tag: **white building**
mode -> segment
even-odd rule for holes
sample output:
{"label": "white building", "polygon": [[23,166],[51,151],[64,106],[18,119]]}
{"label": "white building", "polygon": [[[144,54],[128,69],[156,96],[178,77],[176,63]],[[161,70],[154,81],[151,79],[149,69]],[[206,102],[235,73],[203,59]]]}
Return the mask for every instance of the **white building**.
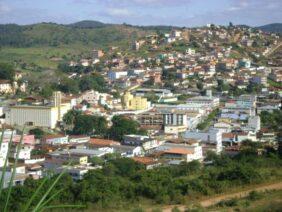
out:
{"label": "white building", "polygon": [[128,74],[128,72],[126,71],[118,71],[110,70],[108,73],[108,78],[112,81],[126,77]]}
{"label": "white building", "polygon": [[[20,149],[18,157],[18,159],[25,160],[29,160],[31,158],[31,154],[32,148],[27,146],[24,146],[24,147]],[[17,155],[17,147],[15,147],[9,154],[11,158],[16,159]]]}
{"label": "white building", "polygon": [[203,154],[202,147],[199,143],[199,141],[198,141],[187,144],[180,144],[170,143],[166,143],[156,148],[156,152],[158,152],[160,153],[162,158],[168,159],[173,161],[177,161],[180,163],[181,161],[190,162],[194,160],[197,160],[202,161],[203,159]]}
{"label": "white building", "polygon": [[[210,148],[208,148],[210,145],[211,149],[215,150],[216,153],[220,153],[222,150],[222,132],[219,130],[215,129],[211,129],[207,132],[197,131],[186,131],[185,135],[184,136],[185,139],[195,139],[199,140],[208,147],[207,148],[208,149]],[[215,147],[212,147],[213,146]]]}
{"label": "white building", "polygon": [[47,135],[49,136],[45,136],[44,139],[43,139],[46,144],[53,145],[62,145],[67,144],[69,143],[68,136],[58,135]]}
{"label": "white building", "polygon": [[261,128],[261,121],[259,116],[250,116],[248,120],[248,127],[252,128],[254,131],[254,132],[258,132]]}
{"label": "white building", "polygon": [[14,92],[14,90],[10,81],[8,80],[0,80],[0,93],[5,94],[9,94]]}
{"label": "white building", "polygon": [[25,126],[23,125],[42,127],[46,127],[54,129],[59,121],[61,121],[65,113],[66,114],[71,108],[71,103],[61,103],[61,93],[59,92],[55,92],[54,95],[54,104],[46,105],[48,106],[42,105],[19,105],[11,106],[6,114],[6,123],[12,125]]}
{"label": "white building", "polygon": [[0,167],[3,167],[7,156],[8,154],[8,142],[4,142],[4,140],[1,144],[0,149]]}

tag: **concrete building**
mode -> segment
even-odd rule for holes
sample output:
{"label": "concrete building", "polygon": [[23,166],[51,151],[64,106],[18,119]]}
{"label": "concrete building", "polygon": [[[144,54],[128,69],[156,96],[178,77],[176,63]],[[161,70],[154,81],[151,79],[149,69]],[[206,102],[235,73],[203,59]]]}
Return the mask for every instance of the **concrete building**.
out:
{"label": "concrete building", "polygon": [[0,93],[3,94],[10,94],[14,92],[13,86],[12,85],[10,81],[8,80],[0,80]]}
{"label": "concrete building", "polygon": [[156,151],[155,151],[157,155],[160,154],[162,158],[163,158],[175,161],[179,161],[179,164],[181,161],[190,162],[196,160],[202,161],[203,159],[203,155],[202,146],[200,145],[200,141],[194,140],[192,141],[187,142],[184,144],[180,143],[165,143],[162,145],[156,148]]}
{"label": "concrete building", "polygon": [[187,115],[182,111],[168,111],[167,113],[163,113],[164,121],[164,131],[165,133],[178,135],[179,133],[184,132],[186,131],[188,126],[187,119]]}
{"label": "concrete building", "polygon": [[68,144],[69,142],[68,136],[62,135],[48,135],[44,137],[43,140],[44,143],[50,145],[61,145]]}
{"label": "concrete building", "polygon": [[8,155],[8,143],[7,141],[3,141],[1,144],[0,149],[0,167],[3,167],[6,159]]}
{"label": "concrete building", "polygon": [[156,96],[163,97],[172,97],[174,95],[170,90],[166,89],[155,89],[143,88],[141,89],[142,88],[135,90],[135,95],[138,96],[144,96],[148,94],[155,94]]}
{"label": "concrete building", "polygon": [[261,128],[261,123],[260,116],[251,116],[250,118],[249,116],[248,123],[248,127],[249,127],[255,131],[253,132],[258,132]]}
{"label": "concrete building", "polygon": [[140,146],[145,150],[147,150],[155,148],[162,144],[163,142],[156,140],[158,139],[153,139],[148,136],[136,135],[125,135],[123,140],[123,144],[125,145],[134,146]]}
{"label": "concrete building", "polygon": [[199,96],[190,98],[187,100],[187,104],[196,104],[200,106],[200,107],[203,106],[207,106],[213,108],[218,107],[220,102],[219,98],[217,97],[213,97],[211,94],[211,92],[208,92],[208,95],[210,96]]}
{"label": "concrete building", "polygon": [[149,108],[150,108],[150,102],[147,101],[147,99],[140,96],[138,96],[134,97],[131,93],[127,92],[123,97],[123,102],[125,109],[130,110],[145,110]]}
{"label": "concrete building", "polygon": [[127,76],[128,74],[128,72],[126,71],[118,70],[114,71],[116,70],[110,70],[108,73],[108,77],[111,81],[115,81],[115,80],[123,78]]}
{"label": "concrete building", "polygon": [[222,150],[222,133],[220,130],[214,129],[210,129],[210,130],[206,132],[198,131],[186,131],[185,135],[184,133],[184,138],[187,139],[195,139],[200,140],[202,144],[206,144],[202,146],[204,147],[205,145],[207,148],[205,149],[209,150],[213,150],[217,153],[220,153]]}
{"label": "concrete building", "polygon": [[71,109],[71,103],[62,103],[61,99],[62,97],[61,92],[55,92],[54,95],[53,103],[48,105],[17,105],[11,106],[6,114],[6,123],[10,125],[25,126],[23,125],[38,127],[44,127],[54,129],[59,121],[62,121],[63,116]]}

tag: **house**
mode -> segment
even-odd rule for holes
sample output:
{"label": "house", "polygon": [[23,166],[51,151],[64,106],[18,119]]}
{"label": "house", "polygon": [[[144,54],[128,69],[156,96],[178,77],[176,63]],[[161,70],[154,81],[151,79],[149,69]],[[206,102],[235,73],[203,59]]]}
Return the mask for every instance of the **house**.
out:
{"label": "house", "polygon": [[15,159],[18,157],[18,159],[25,160],[27,160],[31,158],[31,154],[32,148],[31,148],[27,146],[23,146],[20,150],[21,151],[17,152],[17,146],[15,146],[15,147],[11,149],[9,153],[9,157]]}
{"label": "house", "polygon": [[[12,186],[20,185],[24,185],[24,181],[29,177],[27,174],[23,173],[18,173],[16,172],[14,177],[13,179]],[[3,187],[4,189],[9,187],[9,186],[13,173],[14,172],[10,170],[6,170],[4,175],[3,182]],[[2,172],[0,169],[0,174],[2,177]]]}
{"label": "house", "polygon": [[125,145],[134,146],[140,146],[145,150],[149,150],[155,148],[160,145],[162,144],[162,142],[157,140],[158,139],[153,139],[148,136],[136,135],[125,135],[122,143]]}
{"label": "house", "polygon": [[69,143],[72,144],[77,144],[86,143],[90,141],[90,137],[89,136],[77,135],[78,136],[73,135],[71,136],[69,136]]}
{"label": "house", "polygon": [[90,170],[94,170],[98,168],[103,168],[101,167],[95,167],[87,165],[76,165],[74,166],[64,166],[60,167],[55,171],[58,173],[64,172],[69,174],[72,178],[72,179],[76,181],[78,180],[82,180],[85,174],[87,174]]}
{"label": "house", "polygon": [[176,160],[188,162],[192,161],[192,157],[191,156],[195,153],[191,150],[184,149],[178,148],[172,148],[167,150],[166,150],[160,153],[161,157],[167,159],[172,160]]}
{"label": "house", "polygon": [[[200,131],[186,131],[183,137],[186,139],[196,139],[201,141],[203,147],[205,147],[204,150],[212,150],[216,152],[216,153],[220,153],[222,150],[222,133],[220,130],[211,128],[210,130],[206,132]],[[206,145],[203,145],[204,144]]]}
{"label": "house", "polygon": [[0,93],[5,94],[10,94],[14,92],[13,86],[12,85],[10,81],[8,80],[0,80]]}
{"label": "house", "polygon": [[91,138],[89,142],[89,146],[92,147],[97,147],[95,148],[104,147],[109,147],[116,146],[120,145],[120,143],[116,141],[106,139],[92,138]]}
{"label": "house", "polygon": [[250,116],[248,120],[248,127],[252,129],[254,132],[258,132],[261,128],[261,123],[260,116]]}
{"label": "house", "polygon": [[142,156],[144,155],[144,151],[142,147],[140,146],[136,146],[120,145],[115,145],[114,147],[113,145],[114,152],[121,155],[123,157],[129,157]]}
{"label": "house", "polygon": [[61,145],[68,144],[69,142],[68,135],[64,136],[66,135],[46,135],[48,136],[44,136],[43,141],[45,144],[52,145]]}
{"label": "house", "polygon": [[115,81],[115,80],[123,78],[127,76],[128,74],[128,72],[127,71],[119,70],[110,70],[108,73],[108,77],[111,81]]}
{"label": "house", "polygon": [[147,170],[152,169],[156,167],[158,167],[162,164],[159,162],[157,162],[159,161],[151,157],[133,157],[132,159],[137,163],[141,164],[145,166]]}
{"label": "house", "polygon": [[200,145],[200,141],[198,140],[191,139],[186,142],[187,140],[183,143],[171,143],[169,142],[162,145],[156,148],[155,154],[160,157],[166,159],[173,161],[174,161],[174,165],[177,160],[179,164],[181,161],[190,162],[196,160],[202,161],[203,159],[203,155],[202,146]]}
{"label": "house", "polygon": [[230,123],[222,122],[219,122],[215,123],[213,127],[216,129],[218,129],[222,131],[223,133],[227,133],[231,131],[232,127]]}
{"label": "house", "polygon": [[62,151],[56,151],[48,154],[48,156],[44,162],[44,167],[48,169],[55,169],[63,165],[64,164],[70,164],[68,163],[75,164],[84,165],[88,163],[88,158],[87,156],[83,154],[79,154],[69,151],[64,150]]}
{"label": "house", "polygon": [[3,141],[2,143],[1,141],[0,150],[0,168],[4,166],[5,161],[8,155],[8,145],[9,147],[8,143],[9,145],[8,141]]}

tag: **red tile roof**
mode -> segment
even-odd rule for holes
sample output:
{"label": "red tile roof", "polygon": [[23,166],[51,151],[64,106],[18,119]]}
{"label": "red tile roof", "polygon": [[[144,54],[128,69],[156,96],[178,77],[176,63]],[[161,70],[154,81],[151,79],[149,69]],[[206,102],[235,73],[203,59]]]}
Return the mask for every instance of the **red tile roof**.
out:
{"label": "red tile roof", "polygon": [[117,141],[104,139],[92,138],[89,143],[96,146],[107,146],[120,145],[119,141],[118,143]]}
{"label": "red tile roof", "polygon": [[182,154],[180,155],[194,154],[194,151],[192,150],[190,150],[182,148],[170,148],[172,149],[165,150],[164,153],[173,154]]}

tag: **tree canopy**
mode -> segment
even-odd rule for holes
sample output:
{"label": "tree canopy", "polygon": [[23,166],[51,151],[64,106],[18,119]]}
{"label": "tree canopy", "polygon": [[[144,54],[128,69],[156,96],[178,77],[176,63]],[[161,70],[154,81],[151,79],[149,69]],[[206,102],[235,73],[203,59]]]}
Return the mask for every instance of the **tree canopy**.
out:
{"label": "tree canopy", "polygon": [[15,70],[14,70],[12,65],[5,63],[0,63],[0,79],[8,80],[13,81],[14,79],[15,74]]}
{"label": "tree canopy", "polygon": [[[142,133],[139,129],[139,123],[129,118],[122,116],[114,116],[112,119],[112,126],[109,131],[109,135],[112,139],[120,141],[122,141],[124,135],[129,134],[138,134]],[[144,135],[144,132],[143,133]]]}

